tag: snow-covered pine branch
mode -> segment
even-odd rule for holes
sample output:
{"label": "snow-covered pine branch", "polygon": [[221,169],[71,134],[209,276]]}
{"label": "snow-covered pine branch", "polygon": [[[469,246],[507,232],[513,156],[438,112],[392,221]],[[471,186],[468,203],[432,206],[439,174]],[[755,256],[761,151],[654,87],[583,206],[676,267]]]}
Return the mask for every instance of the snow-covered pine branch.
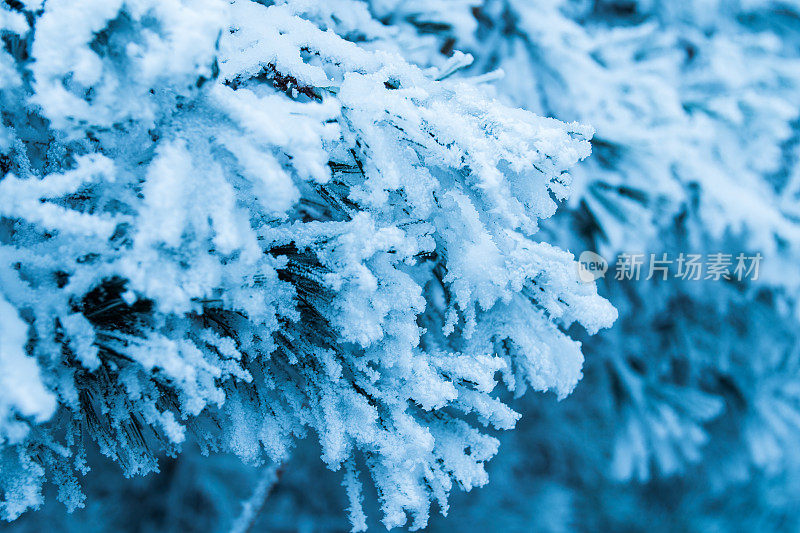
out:
{"label": "snow-covered pine branch", "polygon": [[518,394],[528,387],[567,396],[581,376],[581,346],[564,332],[575,321],[591,332],[612,324],[617,312],[588,284],[578,283],[572,254],[533,239],[541,219],[551,216],[568,193],[570,167],[589,155],[592,130],[501,105],[468,81],[450,81],[437,67],[417,67],[397,53],[392,30],[372,19],[364,4],[343,0],[322,3],[201,0],[29,0],[0,6],[0,106],[0,371],[0,515],[9,520],[42,503],[41,483],[51,480],[69,509],[84,505],[76,473],[86,473],[85,446],[96,446],[130,475],[158,470],[157,455],[179,453],[183,445],[232,452],[251,463],[286,460],[296,440],[313,432],[329,468],[345,466],[354,527],[363,527],[357,465],[365,465],[377,488],[387,528],[402,525],[410,512],[415,529],[426,524],[432,500],[445,510],[452,485],[467,489],[487,483],[484,463],[497,452],[498,442],[479,425],[510,429],[520,416],[493,396],[497,375]]}

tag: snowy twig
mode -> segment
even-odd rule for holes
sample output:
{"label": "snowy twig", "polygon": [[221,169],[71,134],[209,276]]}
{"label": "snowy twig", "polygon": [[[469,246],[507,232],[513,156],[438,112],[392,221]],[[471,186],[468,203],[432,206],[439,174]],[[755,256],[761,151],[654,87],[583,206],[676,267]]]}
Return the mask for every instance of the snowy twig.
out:
{"label": "snowy twig", "polygon": [[253,525],[257,517],[267,498],[279,480],[281,465],[276,463],[266,467],[262,475],[251,496],[242,503],[242,509],[241,513],[233,523],[229,533],[246,533]]}

